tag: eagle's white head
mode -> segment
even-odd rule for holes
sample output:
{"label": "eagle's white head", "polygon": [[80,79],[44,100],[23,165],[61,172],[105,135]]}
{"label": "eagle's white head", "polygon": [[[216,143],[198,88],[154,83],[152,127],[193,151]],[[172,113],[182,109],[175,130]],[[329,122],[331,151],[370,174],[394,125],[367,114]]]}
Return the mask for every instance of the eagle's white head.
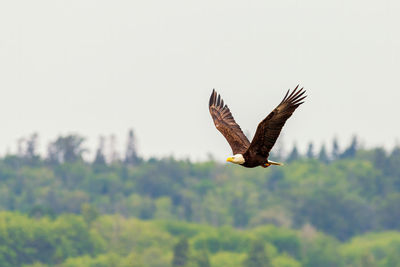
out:
{"label": "eagle's white head", "polygon": [[234,156],[230,157],[227,158],[227,162],[231,162],[237,164],[241,164],[245,163],[245,160],[242,154],[235,154]]}

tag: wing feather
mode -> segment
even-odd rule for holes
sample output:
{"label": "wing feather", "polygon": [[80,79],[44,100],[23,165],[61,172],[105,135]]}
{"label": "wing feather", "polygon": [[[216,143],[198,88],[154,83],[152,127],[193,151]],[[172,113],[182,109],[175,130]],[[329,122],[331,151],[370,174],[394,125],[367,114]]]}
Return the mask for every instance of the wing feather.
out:
{"label": "wing feather", "polygon": [[209,102],[209,110],[213,120],[216,127],[222,134],[228,142],[232,149],[233,154],[243,153],[247,150],[250,145],[249,141],[242,131],[239,125],[235,121],[227,105],[225,105],[223,100],[218,93],[213,89]]}
{"label": "wing feather", "polygon": [[253,154],[255,154],[267,158],[271,150],[280,134],[282,128],[287,120],[300,105],[304,103],[304,99],[306,98],[305,93],[306,92],[303,88],[299,89],[299,85],[298,84],[294,90],[291,93],[289,89],[280,103],[258,126],[254,137],[252,141],[248,150]]}

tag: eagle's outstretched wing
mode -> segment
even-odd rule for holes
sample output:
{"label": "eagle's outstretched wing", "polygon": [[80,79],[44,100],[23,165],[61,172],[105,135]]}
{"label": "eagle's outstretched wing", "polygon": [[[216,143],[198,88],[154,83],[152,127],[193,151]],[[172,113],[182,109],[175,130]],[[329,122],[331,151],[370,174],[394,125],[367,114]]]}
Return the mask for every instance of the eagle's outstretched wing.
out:
{"label": "eagle's outstretched wing", "polygon": [[209,110],[215,125],[217,129],[221,132],[228,142],[232,149],[233,154],[244,153],[248,148],[250,144],[249,140],[247,138],[242,131],[239,125],[235,121],[227,105],[224,105],[224,102],[220,96],[214,89],[209,100]]}
{"label": "eagle's outstretched wing", "polygon": [[264,120],[260,122],[258,126],[254,137],[248,149],[250,153],[258,155],[267,158],[271,149],[274,145],[286,121],[292,114],[296,109],[297,107],[303,103],[302,100],[307,96],[303,96],[305,92],[302,88],[298,90],[299,85],[289,94],[290,90],[288,90],[285,96],[281,102]]}

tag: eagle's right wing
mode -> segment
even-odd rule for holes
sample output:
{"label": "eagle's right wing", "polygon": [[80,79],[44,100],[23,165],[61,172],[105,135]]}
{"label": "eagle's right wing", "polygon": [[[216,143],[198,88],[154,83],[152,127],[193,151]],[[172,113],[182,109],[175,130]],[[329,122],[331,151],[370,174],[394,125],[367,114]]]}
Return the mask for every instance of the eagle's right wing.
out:
{"label": "eagle's right wing", "polygon": [[233,154],[241,154],[245,153],[247,149],[250,145],[249,141],[242,131],[239,125],[235,121],[227,105],[224,105],[224,102],[220,96],[214,89],[210,97],[209,106],[209,110],[212,117],[215,125],[217,129],[221,132],[228,142],[232,149]]}
{"label": "eagle's right wing", "polygon": [[248,150],[254,155],[258,155],[267,158],[271,150],[280,134],[282,128],[287,120],[293,113],[303,102],[303,101],[306,96],[303,96],[305,92],[303,89],[304,88],[298,89],[298,85],[289,95],[290,89],[286,94],[281,102],[264,120],[260,122],[258,126],[254,137]]}

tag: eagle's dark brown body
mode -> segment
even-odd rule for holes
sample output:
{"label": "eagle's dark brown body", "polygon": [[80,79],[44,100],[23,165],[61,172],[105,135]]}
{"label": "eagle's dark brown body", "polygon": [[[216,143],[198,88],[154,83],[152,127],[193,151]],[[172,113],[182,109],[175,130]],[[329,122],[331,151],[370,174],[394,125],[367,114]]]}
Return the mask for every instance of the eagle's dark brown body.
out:
{"label": "eagle's dark brown body", "polygon": [[268,163],[268,159],[269,153],[265,156],[263,155],[259,155],[251,151],[247,150],[243,155],[244,159],[245,159],[245,163],[240,165],[249,168],[253,168],[255,167],[262,166],[267,163]]}
{"label": "eagle's dark brown body", "polygon": [[268,159],[269,153],[276,141],[287,119],[291,116],[298,106],[302,104],[302,100],[307,96],[303,96],[305,92],[302,88],[298,90],[298,85],[289,95],[290,89],[281,102],[264,120],[259,123],[254,137],[251,143],[249,141],[242,131],[240,127],[235,121],[227,105],[224,105],[224,102],[220,96],[213,90],[209,103],[209,110],[217,129],[221,132],[228,142],[232,149],[234,155],[239,154],[243,155],[245,161],[242,166],[251,168],[268,164]]}

